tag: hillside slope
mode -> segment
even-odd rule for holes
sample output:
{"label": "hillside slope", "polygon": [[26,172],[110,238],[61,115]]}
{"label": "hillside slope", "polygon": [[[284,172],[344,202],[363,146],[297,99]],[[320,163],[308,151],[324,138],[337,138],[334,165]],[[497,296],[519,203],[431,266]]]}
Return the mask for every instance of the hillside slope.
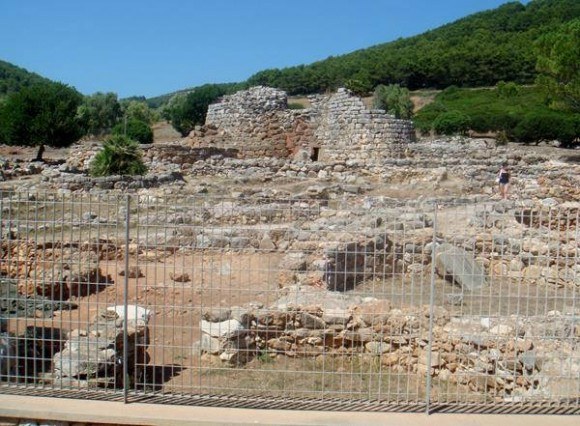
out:
{"label": "hillside slope", "polygon": [[451,85],[466,87],[493,86],[499,81],[512,81],[520,83],[528,83],[534,80],[536,57],[533,43],[539,36],[555,30],[564,23],[580,17],[580,0],[533,0],[526,5],[516,2],[511,2],[492,10],[477,13],[417,36],[375,46],[310,64],[281,69],[270,69],[259,72],[248,79],[247,85],[266,85],[283,89],[290,94],[303,94],[319,92],[354,83],[358,87],[369,90],[380,84],[398,83],[412,89],[427,88],[444,88]]}
{"label": "hillside slope", "polygon": [[50,82],[51,81],[35,73],[31,72],[7,62],[0,60],[0,97],[19,91],[20,89],[34,84]]}

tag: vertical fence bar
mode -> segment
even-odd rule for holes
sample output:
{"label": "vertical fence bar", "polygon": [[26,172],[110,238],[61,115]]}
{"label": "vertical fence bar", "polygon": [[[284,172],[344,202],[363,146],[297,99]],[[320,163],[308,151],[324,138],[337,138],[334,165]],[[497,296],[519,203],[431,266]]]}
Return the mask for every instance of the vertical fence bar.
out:
{"label": "vertical fence bar", "polygon": [[123,330],[123,384],[124,404],[128,403],[128,387],[129,383],[128,376],[128,329],[127,325],[128,317],[128,300],[129,258],[130,218],[131,195],[127,195],[125,201],[125,207],[126,211],[125,222],[126,229],[125,230],[125,265],[124,288],[123,305],[124,309]]}
{"label": "vertical fence bar", "polygon": [[431,387],[432,383],[431,376],[432,348],[434,316],[435,290],[435,269],[436,247],[437,224],[438,220],[437,215],[438,205],[434,204],[433,230],[432,239],[431,261],[430,282],[429,314],[429,322],[427,354],[427,362],[426,391],[425,396],[426,402],[426,406],[425,410],[426,414],[430,414],[431,400]]}

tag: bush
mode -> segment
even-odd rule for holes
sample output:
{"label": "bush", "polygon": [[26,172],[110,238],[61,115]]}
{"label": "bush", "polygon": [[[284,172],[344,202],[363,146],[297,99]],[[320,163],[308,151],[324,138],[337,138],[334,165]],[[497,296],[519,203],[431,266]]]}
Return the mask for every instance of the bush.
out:
{"label": "bush", "polygon": [[509,99],[517,96],[520,92],[520,87],[517,83],[500,81],[496,86],[497,90],[497,94],[500,98]]}
{"label": "bush", "polygon": [[114,175],[142,175],[146,173],[147,169],[142,160],[141,151],[137,142],[122,135],[113,135],[105,143],[102,150],[96,154],[90,165],[89,175],[96,177]]}
{"label": "bush", "polygon": [[408,89],[397,85],[391,85],[387,86],[383,85],[379,85],[375,89],[373,97],[373,104],[374,108],[383,109],[388,113],[393,115],[397,118],[406,119],[410,119],[413,114],[413,104],[410,98],[410,94]]}
{"label": "bush", "polygon": [[563,146],[569,146],[578,136],[576,125],[577,118],[570,116],[565,116],[555,112],[549,113],[543,113],[533,112],[524,116],[514,130],[514,137],[518,140],[525,143],[538,142],[546,140],[557,140],[561,142]]}
{"label": "bush", "polygon": [[208,84],[197,88],[192,92],[185,95],[181,94],[176,95],[170,102],[164,113],[171,123],[174,128],[183,136],[187,136],[193,129],[195,125],[201,125],[205,124],[206,115],[209,105],[215,102],[222,96],[227,93],[226,87],[222,85]]}
{"label": "bush", "polygon": [[494,112],[487,112],[477,111],[469,114],[470,120],[470,128],[475,131],[483,133],[488,132],[504,132],[508,136],[517,125],[522,118],[516,114],[508,113],[504,111]]}
{"label": "bush", "polygon": [[124,123],[118,123],[113,129],[112,133],[118,135],[125,135],[129,138],[143,144],[153,143],[153,132],[150,126],[145,122],[135,119],[129,119],[126,124]]}
{"label": "bush", "polygon": [[436,133],[445,135],[460,134],[464,134],[470,127],[470,117],[459,111],[449,111],[441,114],[433,121],[433,128]]}

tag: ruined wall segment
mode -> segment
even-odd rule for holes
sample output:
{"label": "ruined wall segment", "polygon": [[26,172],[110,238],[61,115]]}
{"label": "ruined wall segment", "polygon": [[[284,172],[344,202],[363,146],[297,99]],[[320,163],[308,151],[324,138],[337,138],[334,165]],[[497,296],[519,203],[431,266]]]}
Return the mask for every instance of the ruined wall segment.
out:
{"label": "ruined wall segment", "polygon": [[195,147],[211,147],[237,150],[239,158],[255,158],[264,157],[289,158],[298,156],[316,158],[321,161],[342,161],[350,159],[376,161],[391,157],[402,146],[415,139],[412,121],[398,120],[381,110],[368,110],[361,99],[343,88],[330,95],[319,95],[310,97],[312,108],[290,111],[286,93],[280,90],[261,86],[257,86],[225,97],[219,102],[209,106],[205,126],[198,127],[189,135],[188,142]]}
{"label": "ruined wall segment", "polygon": [[294,111],[288,109],[286,93],[280,90],[261,86],[257,86],[247,90],[238,92],[232,95],[224,96],[221,101],[209,106],[205,125],[197,128],[190,134],[189,139],[195,147],[206,147],[210,146],[222,149],[234,149],[238,151],[240,158],[252,158],[265,157],[286,158],[291,155],[295,145],[301,142],[301,136],[297,135],[310,127],[300,124],[305,120],[300,120]]}
{"label": "ruined wall segment", "polygon": [[320,148],[319,159],[323,161],[341,161],[351,159],[370,161],[383,159],[391,157],[393,153],[414,139],[414,129],[411,121],[398,119],[382,110],[371,110],[367,109],[361,98],[351,95],[346,89],[339,89],[334,95],[311,98],[312,107],[316,121],[313,144]]}

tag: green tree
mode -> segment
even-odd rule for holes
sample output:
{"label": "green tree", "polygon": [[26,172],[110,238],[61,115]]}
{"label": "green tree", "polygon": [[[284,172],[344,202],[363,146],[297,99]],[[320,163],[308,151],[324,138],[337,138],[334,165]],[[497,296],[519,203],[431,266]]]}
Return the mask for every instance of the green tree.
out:
{"label": "green tree", "polygon": [[195,125],[204,125],[208,106],[226,93],[226,88],[222,85],[215,85],[211,84],[199,87],[192,92],[185,95],[180,95],[172,99],[165,112],[166,115],[174,128],[184,136],[188,135],[193,129]]}
{"label": "green tree", "polygon": [[159,119],[158,114],[149,107],[146,102],[142,101],[132,100],[127,102],[123,102],[122,105],[124,112],[124,117],[128,120],[137,120],[145,123],[149,125],[153,124],[153,123]]}
{"label": "green tree", "polygon": [[41,162],[45,145],[56,147],[65,147],[78,140],[83,135],[83,129],[77,115],[77,111],[83,99],[82,95],[72,88],[60,83],[45,83],[23,88],[18,92],[10,95],[0,110],[0,138],[4,143],[15,145],[38,146],[36,160]]}
{"label": "green tree", "polygon": [[152,143],[154,138],[153,132],[151,128],[146,122],[135,119],[129,119],[126,121],[120,122],[113,128],[112,133],[118,135],[125,135],[129,138],[134,140],[140,143],[147,144]]}
{"label": "green tree", "polygon": [[85,97],[83,104],[79,108],[78,115],[86,129],[87,134],[95,136],[101,136],[110,132],[113,127],[120,119],[122,115],[121,106],[115,93],[104,93],[98,92],[90,96]]}
{"label": "green tree", "polygon": [[143,162],[140,148],[137,142],[123,135],[113,135],[104,144],[103,149],[96,154],[89,167],[89,171],[90,175],[96,177],[114,175],[142,175],[147,172],[147,168]]}
{"label": "green tree", "polygon": [[433,128],[437,134],[451,135],[454,134],[464,134],[470,127],[470,117],[459,111],[449,111],[441,114],[437,117],[433,123]]}
{"label": "green tree", "polygon": [[405,119],[410,119],[413,114],[413,104],[410,98],[410,94],[408,89],[397,85],[391,85],[387,86],[383,85],[379,85],[375,89],[373,97],[373,106],[376,108],[383,109],[388,113],[393,115],[398,118]]}
{"label": "green tree", "polygon": [[[347,89],[357,96],[362,97],[367,96],[371,89],[371,84],[366,83],[362,80],[353,78],[346,81],[344,85],[346,89]],[[304,93],[306,92],[301,92]]]}
{"label": "green tree", "polygon": [[559,30],[545,35],[540,38],[536,45],[538,51],[537,70],[539,74],[537,80],[538,84],[544,87],[552,98],[554,107],[561,109],[569,109],[576,112],[580,112],[580,19],[576,19],[566,24],[561,26]]}

